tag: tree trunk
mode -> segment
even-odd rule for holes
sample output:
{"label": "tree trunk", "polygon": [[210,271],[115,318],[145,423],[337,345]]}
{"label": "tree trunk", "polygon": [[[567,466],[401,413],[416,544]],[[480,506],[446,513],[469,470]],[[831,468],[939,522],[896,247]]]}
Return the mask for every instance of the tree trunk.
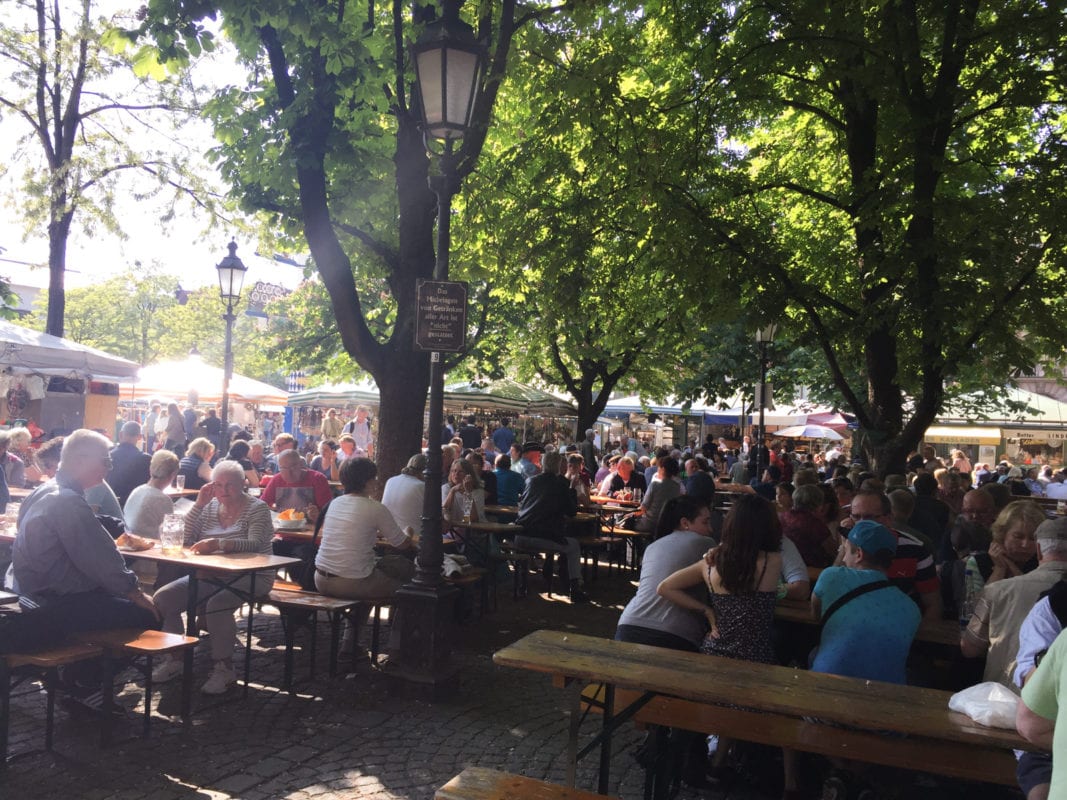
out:
{"label": "tree trunk", "polygon": [[424,411],[429,381],[429,360],[427,355],[412,353],[375,377],[380,393],[380,402],[375,459],[379,469],[379,491],[385,479],[399,473],[410,457],[422,451],[422,442]]}
{"label": "tree trunk", "polygon": [[48,300],[45,333],[59,337],[64,336],[66,250],[73,214],[72,210],[62,211],[65,201],[65,195],[59,208],[53,208],[48,231],[49,243],[49,277]]}

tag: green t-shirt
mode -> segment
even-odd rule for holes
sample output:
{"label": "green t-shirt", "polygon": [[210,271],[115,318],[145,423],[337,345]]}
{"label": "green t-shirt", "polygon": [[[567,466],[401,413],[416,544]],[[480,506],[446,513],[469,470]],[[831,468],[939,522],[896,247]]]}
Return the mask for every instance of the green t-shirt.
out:
{"label": "green t-shirt", "polygon": [[1049,797],[1067,797],[1067,713],[1058,714],[1061,694],[1067,701],[1067,637],[1066,632],[1059,635],[1022,691],[1022,699],[1033,713],[1050,720],[1055,720],[1053,747],[1053,772]]}

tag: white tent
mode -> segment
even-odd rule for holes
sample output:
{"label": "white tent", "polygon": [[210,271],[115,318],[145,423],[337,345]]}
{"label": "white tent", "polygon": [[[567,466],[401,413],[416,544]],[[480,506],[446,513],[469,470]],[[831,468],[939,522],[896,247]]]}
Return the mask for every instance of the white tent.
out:
{"label": "white tent", "polygon": [[[223,369],[205,364],[199,356],[191,356],[183,361],[163,362],[141,368],[137,383],[124,382],[120,388],[120,400],[145,400],[157,398],[185,401],[194,392],[198,403],[217,403],[221,401],[223,381]],[[287,404],[288,396],[287,391],[235,373],[230,381],[229,394],[231,402],[256,404],[269,410],[280,410]]]}
{"label": "white tent", "polygon": [[19,373],[34,373],[44,375],[90,378],[100,381],[113,382],[134,377],[140,368],[136,363],[66,339],[53,336],[0,320],[0,366]]}

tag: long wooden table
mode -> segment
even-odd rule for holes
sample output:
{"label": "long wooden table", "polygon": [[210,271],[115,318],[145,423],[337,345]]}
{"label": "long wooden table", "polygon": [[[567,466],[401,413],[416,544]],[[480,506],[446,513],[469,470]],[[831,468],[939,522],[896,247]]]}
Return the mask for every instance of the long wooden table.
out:
{"label": "long wooden table", "polygon": [[[961,630],[958,622],[954,620],[940,620],[932,623],[925,621],[920,625],[915,637],[916,642],[950,648],[959,653]],[[822,624],[812,616],[810,603],[806,601],[783,599],[777,602],[775,609],[775,619],[785,622],[813,626],[818,626]]]}
{"label": "long wooden table", "polygon": [[[715,716],[715,733],[741,738],[762,720],[768,728],[777,720],[792,724],[791,739],[765,741],[821,753],[818,731],[856,745],[838,755],[863,761],[901,766],[902,751],[937,753],[913,768],[938,770],[941,763],[966,766],[970,778],[1014,783],[1014,759],[1010,749],[1034,749],[1014,731],[988,728],[948,709],[949,692],[863,680],[609,640],[574,633],[540,630],[495,653],[494,663],[551,675],[555,686],[572,688],[567,780],[573,787],[577,761],[600,745],[599,792],[607,793],[612,734],[620,725],[659,701],[693,701],[687,706],[726,712]],[[603,683],[604,713],[601,733],[580,751],[577,746],[584,684]],[[633,701],[620,710],[616,690],[625,690]],[[881,736],[876,731],[906,734],[906,739]],[[744,730],[730,727],[744,714]],[[808,738],[794,735],[800,727]]]}
{"label": "long wooden table", "polygon": [[[163,554],[157,543],[152,549],[140,551],[120,550],[127,559],[150,561],[159,564],[170,564],[179,567],[189,578],[187,609],[187,636],[194,636],[198,633],[196,619],[199,580],[204,580],[237,595],[249,603],[245,649],[244,680],[244,691],[247,696],[250,677],[253,620],[255,604],[255,586],[258,572],[273,570],[300,563],[300,559],[288,557],[250,553],[211,554],[201,555],[185,550],[179,555]],[[232,585],[244,576],[251,576],[251,584],[247,594]],[[191,660],[191,649],[186,657]]]}

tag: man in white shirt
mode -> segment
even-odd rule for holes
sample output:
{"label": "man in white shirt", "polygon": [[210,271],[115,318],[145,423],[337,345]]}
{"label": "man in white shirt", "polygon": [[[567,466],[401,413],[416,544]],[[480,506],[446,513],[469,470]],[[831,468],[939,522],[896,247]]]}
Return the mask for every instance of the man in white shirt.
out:
{"label": "man in white shirt", "polygon": [[421,452],[410,458],[401,473],[387,480],[383,489],[382,504],[390,511],[398,526],[402,529],[421,530],[424,499],[424,485],[423,474],[427,464],[427,456]]}

